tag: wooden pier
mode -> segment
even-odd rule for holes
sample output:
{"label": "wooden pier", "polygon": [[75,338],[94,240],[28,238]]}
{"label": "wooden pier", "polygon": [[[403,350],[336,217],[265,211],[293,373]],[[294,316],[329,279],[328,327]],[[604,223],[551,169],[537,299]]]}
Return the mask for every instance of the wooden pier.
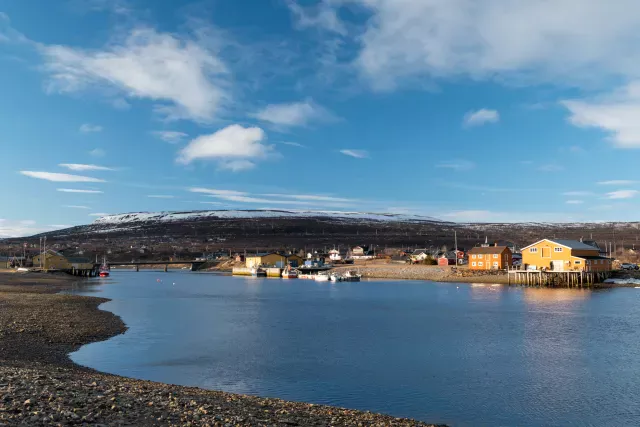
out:
{"label": "wooden pier", "polygon": [[611,272],[566,271],[550,271],[528,270],[508,270],[508,283],[514,285],[535,286],[558,287],[590,287],[595,284],[602,283],[611,276]]}

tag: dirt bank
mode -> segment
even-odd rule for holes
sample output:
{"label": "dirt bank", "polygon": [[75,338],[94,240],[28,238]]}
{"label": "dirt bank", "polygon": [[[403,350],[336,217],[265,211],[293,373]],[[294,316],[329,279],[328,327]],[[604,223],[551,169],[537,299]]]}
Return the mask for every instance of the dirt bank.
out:
{"label": "dirt bank", "polygon": [[96,309],[98,305],[106,300],[98,298],[60,295],[56,293],[71,286],[77,279],[64,276],[30,274],[24,275],[0,273],[0,425],[86,425],[145,426],[157,425],[268,426],[427,426],[425,423],[339,408],[239,395],[130,379],[96,372],[73,364],[66,355],[84,344],[105,339],[125,331],[126,327],[116,315]]}

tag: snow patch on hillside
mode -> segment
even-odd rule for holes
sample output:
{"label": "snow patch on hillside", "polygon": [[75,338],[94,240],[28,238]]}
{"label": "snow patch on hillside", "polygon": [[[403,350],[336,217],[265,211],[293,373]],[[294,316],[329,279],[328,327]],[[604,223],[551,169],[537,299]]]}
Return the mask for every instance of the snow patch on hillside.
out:
{"label": "snow patch on hillside", "polygon": [[257,210],[216,210],[210,211],[164,212],[144,212],[110,215],[98,218],[94,221],[92,225],[104,225],[127,224],[145,222],[162,222],[193,221],[210,218],[229,219],[282,218],[314,218],[343,219],[387,222],[391,221],[398,222],[442,222],[434,218],[424,216],[397,214],[387,214],[333,211],[303,211]]}

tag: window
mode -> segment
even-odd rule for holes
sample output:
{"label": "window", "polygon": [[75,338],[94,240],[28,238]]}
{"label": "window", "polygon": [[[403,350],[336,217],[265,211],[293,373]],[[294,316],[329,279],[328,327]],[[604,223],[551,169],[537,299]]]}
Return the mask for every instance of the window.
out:
{"label": "window", "polygon": [[530,248],[530,253],[536,253],[538,252],[538,248]]}
{"label": "window", "polygon": [[499,265],[499,263],[498,262],[494,262],[493,265],[494,267],[498,267]]}
{"label": "window", "polygon": [[554,250],[554,252],[563,252],[563,248],[561,247],[555,247]]}
{"label": "window", "polygon": [[493,254],[493,258],[496,259],[498,259],[499,255],[497,254]]}
{"label": "window", "polygon": [[478,262],[478,266],[483,266],[483,262]]}
{"label": "window", "polygon": [[[474,266],[476,266],[476,262],[472,262],[472,266],[476,267]],[[475,256],[474,255],[474,257],[475,257]]]}
{"label": "window", "polygon": [[575,265],[580,265],[581,263],[581,261],[577,260],[573,263],[575,263]]}
{"label": "window", "polygon": [[[475,254],[471,256],[473,257],[471,258],[476,259],[476,255]],[[475,266],[475,263],[474,264]]]}

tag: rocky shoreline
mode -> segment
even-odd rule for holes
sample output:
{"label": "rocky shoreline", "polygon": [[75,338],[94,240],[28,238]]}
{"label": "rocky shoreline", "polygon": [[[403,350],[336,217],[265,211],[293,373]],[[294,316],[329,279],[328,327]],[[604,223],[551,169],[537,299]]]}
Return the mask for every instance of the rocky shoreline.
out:
{"label": "rocky shoreline", "polygon": [[450,267],[428,266],[421,265],[383,264],[372,265],[360,264],[335,268],[339,271],[356,270],[365,278],[383,279],[404,280],[421,280],[439,282],[489,283],[496,284],[508,284],[508,278],[506,272],[486,271],[473,271],[461,268],[457,269]]}
{"label": "rocky shoreline", "polygon": [[78,279],[62,276],[30,274],[24,275],[0,273],[0,426],[17,425],[37,425],[150,426],[154,425],[197,426],[203,425],[218,426],[433,426],[426,423],[376,414],[332,407],[249,396],[137,380],[101,373],[73,364],[67,355],[85,344],[106,339],[127,330],[119,316],[97,309],[106,299],[57,294],[68,288]]}

